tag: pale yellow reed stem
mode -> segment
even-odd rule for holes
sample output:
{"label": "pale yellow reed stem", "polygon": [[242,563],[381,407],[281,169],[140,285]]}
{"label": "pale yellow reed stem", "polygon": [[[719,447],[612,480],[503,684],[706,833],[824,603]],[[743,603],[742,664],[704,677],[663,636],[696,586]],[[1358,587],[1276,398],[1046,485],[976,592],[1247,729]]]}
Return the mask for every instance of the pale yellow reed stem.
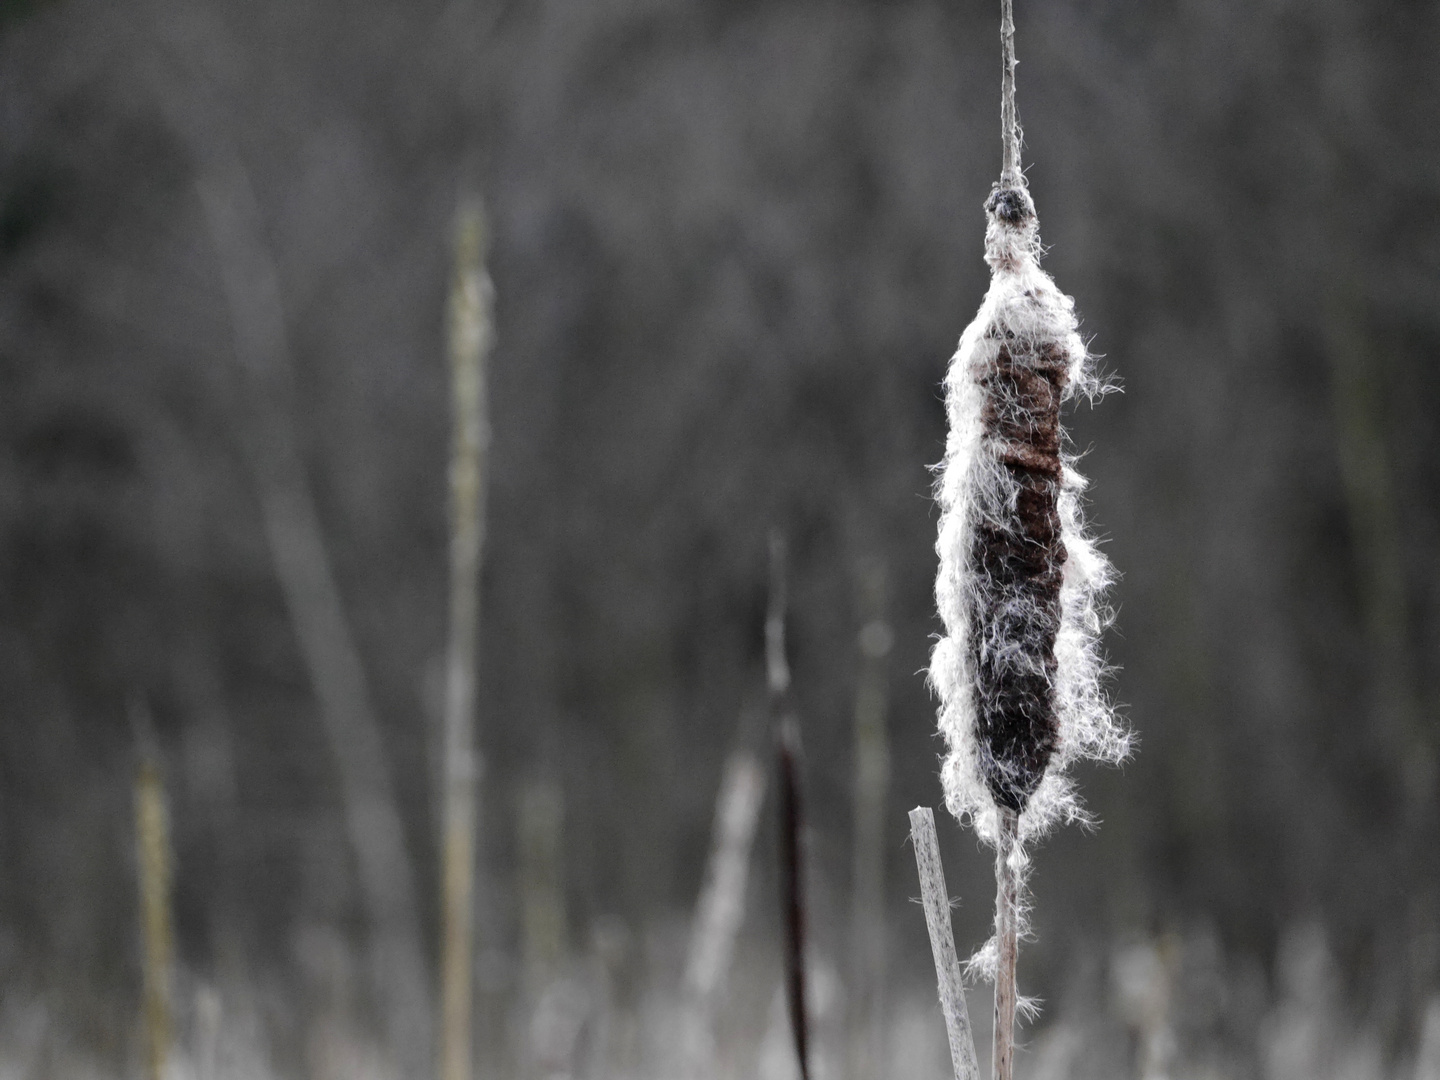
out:
{"label": "pale yellow reed stem", "polygon": [[484,534],[485,458],[489,440],[486,405],[485,363],[491,336],[491,287],[484,268],[484,217],[477,198],[463,201],[456,221],[455,260],[449,305],[449,342],[453,395],[453,434],[450,473],[450,617],[445,708],[441,990],[441,1080],[471,1080],[473,1060],[472,998],[474,891],[479,765],[475,742],[476,661],[479,613],[478,579]]}
{"label": "pale yellow reed stem", "polygon": [[144,1029],[147,1076],[150,1080],[164,1080],[171,1041],[170,974],[173,936],[170,900],[172,872],[168,817],[162,781],[158,766],[152,757],[146,756],[142,761],[135,780],[135,804],[144,997]]}

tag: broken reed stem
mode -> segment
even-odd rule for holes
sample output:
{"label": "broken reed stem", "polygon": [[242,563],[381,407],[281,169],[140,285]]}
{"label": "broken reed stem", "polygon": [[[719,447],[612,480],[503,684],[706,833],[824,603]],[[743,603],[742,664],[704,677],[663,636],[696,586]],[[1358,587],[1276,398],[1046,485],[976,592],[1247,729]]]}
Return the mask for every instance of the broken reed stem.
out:
{"label": "broken reed stem", "polygon": [[484,536],[485,458],[489,437],[486,409],[485,363],[491,336],[491,286],[484,269],[485,229],[480,200],[472,196],[463,200],[456,221],[454,270],[449,301],[449,344],[453,398],[453,433],[450,469],[450,613],[444,729],[444,831],[442,876],[441,1035],[441,1080],[471,1080],[473,1058],[472,1018],[474,889],[479,770],[475,741],[476,672],[479,616],[478,582]]}
{"label": "broken reed stem", "polygon": [[954,942],[949,902],[937,840],[933,811],[927,807],[917,807],[908,813],[927,924],[937,976],[939,999],[946,1024],[955,1080],[980,1080],[973,1036],[965,998],[960,964]]}
{"label": "broken reed stem", "polygon": [[1015,72],[1016,64],[1014,44],[1013,0],[1002,0],[1002,22],[1001,26],[1003,55],[1002,92],[1002,136],[1003,154],[1001,180],[1001,187],[1018,187],[1024,184],[1020,155],[1021,135],[1015,100]]}
{"label": "broken reed stem", "polygon": [[135,781],[135,809],[143,960],[144,1026],[148,1080],[163,1080],[170,1048],[171,1030],[170,975],[173,937],[170,902],[172,872],[168,817],[159,766],[148,751],[142,759]]}
{"label": "broken reed stem", "polygon": [[1018,838],[1018,814],[1003,806],[1000,810],[999,840],[996,846],[996,871],[997,891],[995,915],[995,928],[998,951],[995,985],[995,1003],[992,1077],[996,1080],[1012,1080],[1015,1018],[1017,1001],[1016,970],[1018,956],[1019,876],[1012,860]]}

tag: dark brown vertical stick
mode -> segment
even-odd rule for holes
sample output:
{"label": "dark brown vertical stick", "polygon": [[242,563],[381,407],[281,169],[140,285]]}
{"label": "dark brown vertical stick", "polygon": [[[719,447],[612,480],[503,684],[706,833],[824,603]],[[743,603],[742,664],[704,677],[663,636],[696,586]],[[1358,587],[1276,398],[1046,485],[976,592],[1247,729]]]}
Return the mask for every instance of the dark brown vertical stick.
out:
{"label": "dark brown vertical stick", "polygon": [[776,530],[770,534],[770,590],[765,631],[766,643],[767,680],[777,751],[781,912],[785,935],[785,965],[787,997],[801,1080],[809,1080],[808,1025],[805,997],[805,920],[803,887],[802,798],[799,776],[799,726],[790,702],[790,673],[785,653],[785,623],[787,600],[786,554],[783,536]]}
{"label": "dark brown vertical stick", "polygon": [[787,997],[801,1080],[809,1080],[808,1047],[808,1024],[805,995],[805,919],[801,838],[802,826],[802,797],[799,778],[799,725],[792,715],[783,721],[779,735],[779,796],[781,827],[780,840],[782,912],[785,928],[785,948]]}
{"label": "dark brown vertical stick", "polygon": [[1016,985],[1016,967],[1018,955],[1018,874],[1010,862],[1018,837],[1018,816],[1013,810],[1001,807],[1000,812],[1000,832],[996,850],[996,870],[997,890],[995,923],[998,958],[995,986],[995,1005],[992,1077],[996,1080],[1011,1080],[1013,1074],[1014,1028],[1017,998]]}

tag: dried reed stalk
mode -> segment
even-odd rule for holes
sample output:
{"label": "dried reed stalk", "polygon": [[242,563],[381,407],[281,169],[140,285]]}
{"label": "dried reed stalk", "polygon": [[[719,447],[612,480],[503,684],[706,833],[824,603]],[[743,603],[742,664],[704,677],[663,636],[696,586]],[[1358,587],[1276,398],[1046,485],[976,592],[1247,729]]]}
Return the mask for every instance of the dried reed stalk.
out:
{"label": "dried reed stalk", "polygon": [[1010,0],[1002,0],[1002,172],[987,201],[986,259],[993,274],[985,300],[961,340],[945,380],[949,433],[936,494],[941,507],[936,598],[946,632],[932,654],[930,676],[940,698],[940,726],[950,748],[943,772],[947,807],[997,850],[996,935],[971,965],[996,980],[995,1078],[1011,1080],[1017,943],[1024,930],[1024,843],[1060,821],[1084,817],[1065,769],[1080,757],[1117,761],[1128,753],[1128,734],[1118,725],[1102,688],[1098,636],[1110,618],[1102,596],[1112,577],[1108,563],[1085,532],[1079,499],[1085,483],[1065,451],[1060,404],[1078,393],[1094,398],[1104,390],[1080,335],[1072,302],[1039,267],[1041,252],[1036,214],[1020,164],[1021,137],[1014,101],[1014,29]]}
{"label": "dried reed stalk", "polygon": [[444,726],[444,832],[442,861],[441,1030],[441,1080],[470,1080],[473,1067],[473,928],[479,768],[475,734],[476,673],[479,615],[478,583],[484,537],[485,457],[489,442],[485,365],[491,338],[491,286],[484,267],[485,223],[480,200],[470,195],[462,200],[455,226],[454,268],[449,301],[449,349],[452,378],[453,432],[450,471],[450,617]]}
{"label": "dried reed stalk", "polygon": [[917,807],[910,812],[911,834],[922,892],[922,898],[937,976],[939,999],[946,1025],[955,1080],[979,1080],[979,1071],[971,1026],[964,991],[962,973],[954,942],[948,891],[945,882],[932,810],[927,807]]}
{"label": "dried reed stalk", "polygon": [[150,1080],[164,1080],[171,1046],[171,967],[173,944],[171,909],[172,863],[168,815],[159,765],[152,751],[144,750],[135,781],[135,807],[143,969],[144,1003],[143,1011],[147,1075]]}

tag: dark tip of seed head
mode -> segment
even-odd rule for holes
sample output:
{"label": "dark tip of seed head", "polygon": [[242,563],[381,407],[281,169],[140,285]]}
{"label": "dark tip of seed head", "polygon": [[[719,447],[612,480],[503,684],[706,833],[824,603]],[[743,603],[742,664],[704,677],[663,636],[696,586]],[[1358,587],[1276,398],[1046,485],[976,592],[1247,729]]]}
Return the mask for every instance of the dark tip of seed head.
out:
{"label": "dark tip of seed head", "polygon": [[985,210],[1013,226],[1020,226],[1035,215],[1034,207],[1028,193],[1023,188],[1001,187],[997,185],[987,199],[985,205]]}

